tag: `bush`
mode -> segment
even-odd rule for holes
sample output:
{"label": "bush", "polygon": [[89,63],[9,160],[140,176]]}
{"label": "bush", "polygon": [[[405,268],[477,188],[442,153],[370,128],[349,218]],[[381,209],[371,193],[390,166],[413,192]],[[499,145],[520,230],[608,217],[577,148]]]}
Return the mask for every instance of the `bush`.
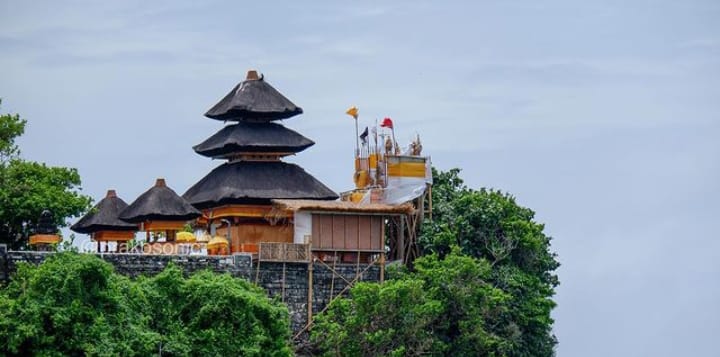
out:
{"label": "bush", "polygon": [[486,282],[490,272],[489,265],[478,260],[462,255],[456,249],[441,260],[436,254],[416,259],[414,272],[402,271],[395,273],[396,277],[384,283],[359,283],[351,289],[349,298],[335,300],[326,312],[318,316],[311,335],[312,340],[325,356],[415,356],[431,354],[436,355],[502,355],[513,345],[502,337],[494,334],[487,324],[506,310],[509,297]]}
{"label": "bush", "polygon": [[184,278],[179,268],[170,266],[157,276],[133,281],[114,272],[113,267],[96,256],[68,252],[52,255],[39,266],[21,264],[9,285],[0,294],[0,354],[15,356],[34,355],[54,356],[81,355],[144,356],[157,354],[183,356],[205,355],[290,356],[292,352],[288,344],[289,322],[287,309],[280,303],[270,300],[261,289],[243,280],[206,271]]}

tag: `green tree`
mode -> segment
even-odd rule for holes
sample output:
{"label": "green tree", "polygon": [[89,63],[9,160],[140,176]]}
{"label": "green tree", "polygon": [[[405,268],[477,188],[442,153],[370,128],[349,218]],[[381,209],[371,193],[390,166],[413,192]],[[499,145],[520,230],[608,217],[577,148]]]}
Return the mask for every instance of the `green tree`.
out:
{"label": "green tree", "polygon": [[312,340],[324,355],[331,356],[418,356],[422,355],[495,356],[507,355],[514,343],[506,336],[496,334],[495,324],[506,311],[512,298],[489,283],[490,269],[489,263],[460,254],[458,249],[441,259],[434,254],[418,258],[415,262],[414,271],[398,271],[393,273],[393,278],[382,284],[374,283],[359,283],[351,289],[349,298],[335,300],[326,312],[318,316],[312,331]]}
{"label": "green tree", "polygon": [[27,239],[42,211],[48,209],[53,212],[55,221],[58,226],[66,226],[68,217],[79,216],[90,208],[92,202],[90,197],[81,194],[81,180],[78,172],[75,168],[53,167],[40,163],[18,159],[19,150],[14,140],[24,133],[26,122],[16,114],[0,115],[0,243],[9,244],[11,249],[21,248],[27,243]]}
{"label": "green tree", "polygon": [[[15,139],[23,134],[25,129],[26,121],[20,118],[18,114],[5,114],[0,116],[0,165],[3,165],[9,161],[9,159],[20,153],[19,150],[15,143]],[[2,103],[2,99],[0,97],[0,107]]]}
{"label": "green tree", "polygon": [[292,356],[292,351],[288,343],[290,335],[288,309],[282,303],[270,300],[262,289],[242,279],[234,278],[228,274],[219,274],[207,271],[197,273],[186,279],[178,267],[170,266],[156,277],[138,279],[138,284],[149,303],[145,307],[151,321],[150,327],[162,336],[159,345],[166,354],[185,356]]}
{"label": "green tree", "polygon": [[[414,261],[413,271],[400,270],[389,275],[393,278],[383,284],[364,283],[352,288],[348,298],[336,300],[325,313],[317,316],[312,332],[313,341],[324,355],[335,356],[403,355],[410,356],[423,354],[469,356],[552,356],[557,342],[552,333],[553,320],[549,315],[555,304],[552,298],[558,280],[554,272],[559,264],[550,249],[550,238],[543,233],[544,226],[534,221],[534,211],[518,205],[512,196],[496,190],[475,190],[467,188],[459,176],[459,168],[445,172],[434,171],[433,220],[424,223],[419,240],[424,255]],[[420,336],[424,343],[420,343],[410,336]]]}
{"label": "green tree", "polygon": [[0,354],[12,356],[40,355],[49,356],[82,355],[150,355],[154,350],[154,342],[160,336],[146,328],[147,320],[139,310],[130,308],[128,302],[139,298],[130,281],[126,278],[113,273],[113,267],[94,256],[74,253],[60,253],[49,257],[42,265],[21,264],[7,288],[0,292]]}
{"label": "green tree", "polygon": [[292,356],[289,344],[289,320],[287,308],[279,302],[269,299],[264,291],[244,280],[208,271],[201,272],[185,278],[178,267],[171,265],[155,277],[132,280],[114,272],[113,266],[94,255],[65,252],[52,255],[40,265],[21,264],[9,285],[0,291],[0,355],[17,356],[35,355],[52,356],[82,355],[125,356],[147,356],[152,355],[175,356]]}
{"label": "green tree", "polygon": [[421,355],[429,352],[436,348],[436,341],[431,332],[431,324],[441,317],[442,308],[439,301],[431,299],[424,287],[424,281],[418,279],[409,278],[390,280],[383,284],[360,282],[351,289],[351,298],[335,300],[326,312],[317,316],[312,332],[312,341],[328,356],[390,356]]}
{"label": "green tree", "polygon": [[447,172],[433,171],[434,180],[433,193],[433,220],[425,222],[419,242],[425,253],[434,252],[444,255],[456,244],[464,253],[488,262],[492,266],[490,280],[494,286],[513,296],[509,311],[501,317],[497,325],[508,331],[516,331],[516,337],[511,356],[549,356],[554,354],[554,347],[557,342],[552,332],[553,321],[550,314],[555,305],[552,299],[558,279],[554,272],[559,265],[555,254],[550,251],[550,237],[544,234],[544,226],[534,221],[534,211],[517,204],[514,197],[500,191],[489,189],[472,190],[466,187],[459,175],[460,170],[454,169]]}

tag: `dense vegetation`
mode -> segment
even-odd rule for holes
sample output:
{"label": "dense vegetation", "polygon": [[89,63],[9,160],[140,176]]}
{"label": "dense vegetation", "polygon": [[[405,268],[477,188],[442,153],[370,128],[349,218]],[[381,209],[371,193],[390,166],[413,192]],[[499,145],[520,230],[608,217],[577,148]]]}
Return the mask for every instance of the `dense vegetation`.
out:
{"label": "dense vegetation", "polygon": [[325,314],[320,315],[312,332],[314,343],[323,354],[333,356],[359,356],[382,355],[406,356],[423,355],[500,356],[552,356],[557,342],[552,332],[551,311],[556,304],[551,299],[558,281],[553,272],[559,265],[554,254],[550,252],[550,238],[543,233],[544,226],[534,221],[534,212],[517,204],[512,196],[495,190],[475,190],[467,188],[460,179],[458,168],[445,172],[434,171],[433,202],[433,220],[424,224],[420,240],[424,256],[416,260],[413,271],[398,270],[386,284],[362,283],[351,289],[349,298],[336,300]]}
{"label": "dense vegetation", "polygon": [[263,290],[243,280],[210,272],[201,272],[184,279],[180,268],[171,266],[155,277],[132,280],[115,273],[111,265],[94,256],[74,253],[57,253],[38,266],[22,264],[8,286],[0,292],[0,355],[19,356],[33,355],[56,356],[74,355],[137,356],[159,355],[172,356],[195,356],[199,355],[286,356],[293,355],[289,345],[289,320],[286,306],[269,299]]}
{"label": "dense vegetation", "polygon": [[0,115],[0,243],[7,243],[11,249],[18,249],[26,245],[28,238],[43,210],[48,209],[54,214],[55,224],[59,226],[67,226],[66,218],[81,215],[91,207],[91,198],[80,193],[81,180],[78,172],[75,168],[51,167],[41,163],[19,159],[20,150],[14,141],[24,133],[27,122],[17,114]]}

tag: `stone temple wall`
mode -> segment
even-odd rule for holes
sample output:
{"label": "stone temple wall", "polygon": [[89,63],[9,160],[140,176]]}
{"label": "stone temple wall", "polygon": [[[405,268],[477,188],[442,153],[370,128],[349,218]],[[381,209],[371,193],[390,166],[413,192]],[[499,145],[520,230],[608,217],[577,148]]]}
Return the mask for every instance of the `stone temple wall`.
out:
{"label": "stone temple wall", "polygon": [[[312,284],[313,294],[312,298],[313,316],[322,311],[333,298],[347,291],[346,287],[356,279],[357,273],[361,273],[357,280],[362,281],[380,281],[380,266],[364,264],[339,264],[332,268],[319,262],[311,264],[303,263],[253,261],[250,255],[215,256],[121,254],[96,254],[102,259],[112,264],[117,272],[127,276],[153,275],[162,271],[172,261],[184,270],[186,274],[207,269],[222,273],[227,273],[253,282],[267,291],[268,295],[284,302],[288,307],[290,313],[292,330],[299,333],[307,324],[309,275],[312,271]],[[53,252],[8,251],[0,244],[0,284],[7,283],[19,263],[39,264]]]}

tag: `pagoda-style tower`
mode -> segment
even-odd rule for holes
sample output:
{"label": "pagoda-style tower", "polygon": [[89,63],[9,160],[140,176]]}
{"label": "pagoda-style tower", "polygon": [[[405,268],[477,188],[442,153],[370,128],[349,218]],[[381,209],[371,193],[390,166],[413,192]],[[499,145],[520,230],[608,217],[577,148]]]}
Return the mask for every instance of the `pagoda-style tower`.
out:
{"label": "pagoda-style tower", "polygon": [[272,209],[271,199],[282,199],[336,200],[338,195],[297,165],[283,162],[282,158],[302,151],[314,144],[310,139],[273,121],[290,118],[302,113],[302,109],[294,104],[259,76],[256,71],[250,70],[247,78],[207,112],[206,116],[213,119],[236,122],[227,126],[194,148],[199,155],[227,160],[190,188],[183,197],[203,212],[203,217],[210,224],[220,225],[220,232],[226,234],[231,242],[231,252],[256,252],[258,242],[293,242],[293,228],[286,225],[276,224],[278,218],[288,218],[286,213],[270,213]]}
{"label": "pagoda-style tower", "polygon": [[97,241],[97,251],[101,252],[101,242],[105,242],[106,252],[108,247],[107,242],[117,242],[116,251],[121,252],[126,251],[126,243],[135,238],[135,233],[138,229],[137,225],[120,220],[119,215],[128,205],[125,201],[118,197],[115,190],[108,190],[106,196],[85,215],[80,220],[69,228],[76,232],[90,235],[92,240]]}

